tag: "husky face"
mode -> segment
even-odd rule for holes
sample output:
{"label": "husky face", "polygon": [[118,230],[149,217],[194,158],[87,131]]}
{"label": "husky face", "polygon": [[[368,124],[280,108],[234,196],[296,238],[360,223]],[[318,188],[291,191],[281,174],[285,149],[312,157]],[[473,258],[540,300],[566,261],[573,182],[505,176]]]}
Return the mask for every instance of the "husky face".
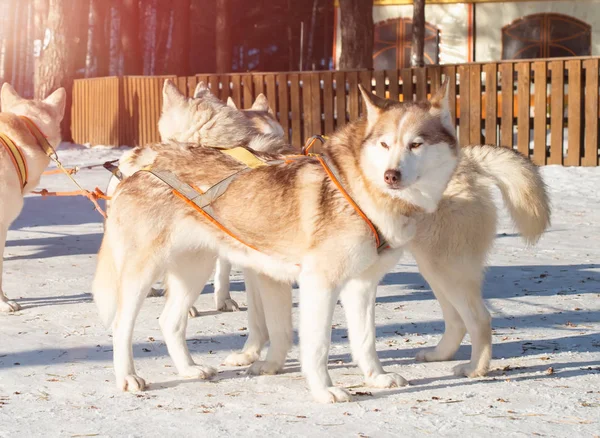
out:
{"label": "husky face", "polygon": [[427,211],[434,211],[450,178],[458,164],[458,147],[454,129],[447,103],[446,83],[428,103],[403,103],[380,99],[360,88],[367,108],[367,128],[362,147],[361,166],[363,173],[373,186],[385,194],[393,198],[400,198],[423,207]]}

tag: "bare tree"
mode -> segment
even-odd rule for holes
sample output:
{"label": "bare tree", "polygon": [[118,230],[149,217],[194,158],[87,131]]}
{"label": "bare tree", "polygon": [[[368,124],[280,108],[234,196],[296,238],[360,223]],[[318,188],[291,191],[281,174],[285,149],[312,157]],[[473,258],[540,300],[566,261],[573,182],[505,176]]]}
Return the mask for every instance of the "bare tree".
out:
{"label": "bare tree", "polygon": [[216,53],[216,68],[218,73],[226,73],[231,71],[232,67],[232,41],[231,36],[232,30],[230,24],[230,0],[216,0],[216,29],[215,36],[217,48]]}
{"label": "bare tree", "polygon": [[120,27],[121,39],[120,37],[124,63],[123,68],[125,75],[139,75],[143,74],[143,59],[141,46],[140,29],[140,13],[138,0],[123,0],[119,1],[120,7],[121,23]]}
{"label": "bare tree", "polygon": [[110,7],[110,1],[106,0],[90,0],[89,24],[86,63],[86,77],[92,77],[94,76],[101,77],[109,75],[109,66],[110,60],[109,43],[108,39],[110,34],[108,30]]}
{"label": "bare tree", "polygon": [[413,0],[413,9],[412,32],[411,63],[412,67],[424,67],[424,47],[425,25],[425,0]]}
{"label": "bare tree", "polygon": [[339,66],[340,69],[359,69],[364,68],[371,69],[373,66],[373,53],[374,31],[373,17],[372,13],[373,7],[373,0],[340,0],[341,46],[342,44]]}
{"label": "bare tree", "polygon": [[171,39],[171,45],[169,53],[169,65],[167,70],[168,74],[174,74],[180,76],[188,75],[190,72],[190,21],[190,0],[176,0],[172,2],[174,7],[172,32]]}

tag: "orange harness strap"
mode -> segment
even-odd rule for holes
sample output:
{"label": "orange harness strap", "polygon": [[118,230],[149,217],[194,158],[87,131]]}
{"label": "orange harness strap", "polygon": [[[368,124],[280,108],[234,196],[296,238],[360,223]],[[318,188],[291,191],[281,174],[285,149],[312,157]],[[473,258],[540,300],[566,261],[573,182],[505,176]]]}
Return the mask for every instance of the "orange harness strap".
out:
{"label": "orange harness strap", "polygon": [[20,147],[15,144],[9,137],[1,133],[0,134],[0,142],[6,150],[16,171],[22,191],[27,184],[28,178],[28,171],[27,162],[25,157]]}

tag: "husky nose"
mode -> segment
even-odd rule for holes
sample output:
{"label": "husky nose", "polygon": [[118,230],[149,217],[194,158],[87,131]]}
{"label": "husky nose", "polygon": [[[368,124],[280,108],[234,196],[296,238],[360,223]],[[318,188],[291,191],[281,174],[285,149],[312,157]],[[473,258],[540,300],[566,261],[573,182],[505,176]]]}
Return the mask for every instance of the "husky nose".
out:
{"label": "husky nose", "polygon": [[391,186],[395,185],[400,182],[401,178],[401,173],[397,170],[389,169],[385,171],[384,175],[384,179],[387,184]]}

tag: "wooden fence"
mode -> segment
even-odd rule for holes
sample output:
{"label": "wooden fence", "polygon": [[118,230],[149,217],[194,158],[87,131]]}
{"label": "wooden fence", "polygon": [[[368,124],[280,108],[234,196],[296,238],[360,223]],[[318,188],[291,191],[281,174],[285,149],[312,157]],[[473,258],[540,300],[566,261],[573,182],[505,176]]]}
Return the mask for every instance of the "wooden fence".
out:
{"label": "wooden fence", "polygon": [[265,94],[292,144],[298,146],[314,133],[329,133],[360,116],[363,108],[358,87],[359,82],[379,96],[403,101],[424,99],[436,90],[444,77],[449,77],[451,110],[456,121],[458,135],[461,145],[485,143],[515,148],[531,158],[537,165],[552,164],[598,166],[599,58],[578,58],[456,65],[381,71],[351,71],[292,73],[264,73],[213,75],[200,75],[189,77],[116,77],[76,80],[73,91],[73,137],[76,142],[111,145],[137,145],[159,141],[157,127],[162,101],[161,93],[163,80],[171,78],[186,95],[191,95],[199,81],[205,81],[214,94],[225,101],[230,95],[240,108],[249,108],[259,92]]}

